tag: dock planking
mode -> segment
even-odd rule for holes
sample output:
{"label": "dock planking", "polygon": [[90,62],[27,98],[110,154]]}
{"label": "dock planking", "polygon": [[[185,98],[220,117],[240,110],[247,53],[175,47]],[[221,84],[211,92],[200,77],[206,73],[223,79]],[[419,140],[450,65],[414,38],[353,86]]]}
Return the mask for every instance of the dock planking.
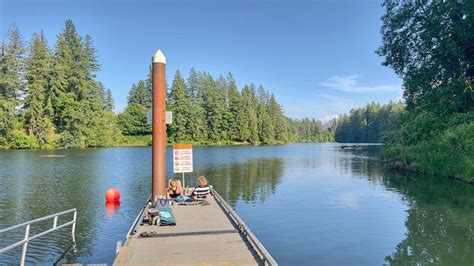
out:
{"label": "dock planking", "polygon": [[[136,233],[129,236],[127,242],[120,250],[113,265],[133,265],[137,264],[148,265],[264,265],[264,262],[257,252],[255,248],[242,233],[234,221],[216,199],[212,197],[209,201],[210,205],[173,205],[172,210],[177,222],[177,226],[161,226],[139,225],[136,229]],[[154,235],[151,237],[141,237],[142,232]]]}

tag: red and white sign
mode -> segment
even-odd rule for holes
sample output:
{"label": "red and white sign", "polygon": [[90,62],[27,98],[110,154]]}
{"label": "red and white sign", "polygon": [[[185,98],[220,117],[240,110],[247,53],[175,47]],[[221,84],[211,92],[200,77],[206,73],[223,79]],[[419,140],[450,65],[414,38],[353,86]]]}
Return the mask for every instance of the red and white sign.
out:
{"label": "red and white sign", "polygon": [[193,160],[192,145],[190,144],[174,144],[173,147],[173,159],[174,173],[184,173],[193,172]]}

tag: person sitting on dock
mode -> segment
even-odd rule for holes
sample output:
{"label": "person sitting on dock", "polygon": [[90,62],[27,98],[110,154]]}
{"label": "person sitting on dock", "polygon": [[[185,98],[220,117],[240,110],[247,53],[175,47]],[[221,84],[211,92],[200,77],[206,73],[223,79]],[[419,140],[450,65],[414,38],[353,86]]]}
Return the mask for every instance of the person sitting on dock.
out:
{"label": "person sitting on dock", "polygon": [[167,197],[172,199],[176,198],[181,195],[183,195],[183,189],[180,181],[175,179],[170,179],[169,183],[169,187],[167,189]]}
{"label": "person sitting on dock", "polygon": [[199,176],[197,182],[198,180],[198,186],[195,187],[193,193],[193,198],[194,200],[198,200],[209,199],[211,190],[207,179],[203,176]]}

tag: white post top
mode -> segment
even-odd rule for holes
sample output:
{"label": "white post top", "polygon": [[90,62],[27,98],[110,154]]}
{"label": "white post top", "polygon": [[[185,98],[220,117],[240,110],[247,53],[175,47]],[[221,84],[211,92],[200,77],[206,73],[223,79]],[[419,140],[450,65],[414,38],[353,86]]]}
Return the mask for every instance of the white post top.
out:
{"label": "white post top", "polygon": [[166,64],[166,58],[162,52],[160,51],[162,50],[158,50],[153,56],[152,59],[152,63],[161,63]]}

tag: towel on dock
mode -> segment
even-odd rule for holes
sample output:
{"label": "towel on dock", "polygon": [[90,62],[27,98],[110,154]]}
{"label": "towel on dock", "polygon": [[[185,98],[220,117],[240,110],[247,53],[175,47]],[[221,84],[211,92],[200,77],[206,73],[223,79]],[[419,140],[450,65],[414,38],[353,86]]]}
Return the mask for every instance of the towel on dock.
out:
{"label": "towel on dock", "polygon": [[160,225],[176,225],[176,219],[173,214],[172,211],[172,209],[168,207],[161,207],[163,208],[159,208],[160,221]]}
{"label": "towel on dock", "polygon": [[184,195],[181,195],[177,196],[178,197],[171,199],[174,201],[178,203],[188,202],[192,201],[192,198],[188,196]]}

